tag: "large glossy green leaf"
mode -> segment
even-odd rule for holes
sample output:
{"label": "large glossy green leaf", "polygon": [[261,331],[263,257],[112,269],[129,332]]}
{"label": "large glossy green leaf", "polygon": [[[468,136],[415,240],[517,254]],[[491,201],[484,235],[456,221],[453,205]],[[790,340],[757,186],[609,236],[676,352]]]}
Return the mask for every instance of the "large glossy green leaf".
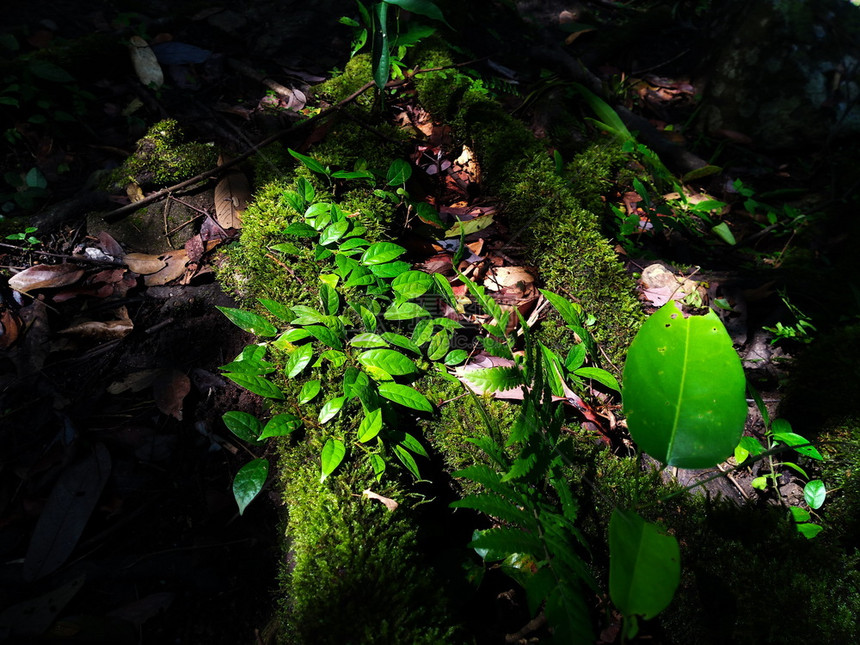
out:
{"label": "large glossy green leaf", "polygon": [[294,415],[287,413],[282,413],[274,416],[267,422],[260,435],[259,440],[277,436],[286,436],[301,427],[302,423],[301,419]]}
{"label": "large glossy green leaf", "polygon": [[252,500],[259,494],[267,478],[269,465],[267,459],[254,459],[243,466],[237,473],[233,482],[233,493],[238,506],[240,515],[242,515],[245,509]]}
{"label": "large glossy green leaf", "polygon": [[389,242],[378,242],[373,244],[364,251],[361,258],[362,265],[374,265],[389,262],[397,258],[405,253],[406,249],[396,244]]}
{"label": "large glossy green leaf", "polygon": [[321,453],[321,475],[320,482],[324,481],[340,464],[344,459],[346,452],[345,444],[339,439],[331,438],[326,441]]}
{"label": "large glossy green leaf", "polygon": [[275,399],[283,399],[285,394],[272,382],[262,377],[250,374],[236,373],[226,373],[225,376],[240,386],[254,393],[264,397]]}
{"label": "large glossy green leaf", "polygon": [[317,396],[321,389],[321,384],[320,380],[317,379],[308,381],[303,385],[299,395],[299,404],[305,404],[312,400]]}
{"label": "large glossy green leaf", "polygon": [[433,410],[432,406],[425,396],[413,388],[405,385],[387,382],[388,383],[381,383],[378,388],[380,395],[387,399],[404,406],[421,411],[432,412]]}
{"label": "large glossy green leaf", "polygon": [[389,349],[371,349],[359,355],[357,360],[364,366],[368,366],[377,367],[392,375],[400,376],[411,374],[417,371],[415,364],[408,358],[399,352]]}
{"label": "large glossy green leaf", "polygon": [[400,274],[393,280],[391,285],[395,292],[401,297],[407,300],[421,296],[429,290],[434,283],[434,279],[432,275],[419,271],[413,270]]}
{"label": "large glossy green leaf", "polygon": [[232,323],[247,332],[260,336],[270,337],[278,334],[277,328],[260,315],[255,313],[239,309],[220,306],[216,306]]}
{"label": "large glossy green leaf", "polygon": [[705,468],[713,466],[727,458],[739,443],[747,413],[744,372],[729,336],[718,317],[710,310],[706,315],[686,317],[671,300],[646,321],[631,344],[623,374],[623,404],[631,436],[642,450],[664,463],[683,468]]}
{"label": "large glossy green leaf", "polygon": [[325,424],[339,413],[347,399],[347,396],[340,396],[327,401],[321,408],[319,414],[319,421],[321,424]]}
{"label": "large glossy green leaf", "polygon": [[641,615],[648,620],[668,606],[680,581],[680,550],[677,540],[672,536],[663,533],[657,525],[647,522],[635,512],[617,509],[613,511],[609,526],[610,570],[609,586],[612,600],[625,616]]}
{"label": "large glossy green leaf", "polygon": [[222,420],[229,430],[238,437],[243,440],[252,443],[256,443],[259,439],[263,426],[261,421],[254,415],[240,411],[229,411],[222,416]]}
{"label": "large glossy green leaf", "polygon": [[380,408],[367,413],[361,423],[357,432],[359,442],[364,443],[376,437],[382,428],[382,418]]}
{"label": "large glossy green leaf", "polygon": [[288,378],[293,378],[303,371],[310,361],[313,353],[313,348],[309,343],[296,348],[290,356],[284,368],[285,374]]}

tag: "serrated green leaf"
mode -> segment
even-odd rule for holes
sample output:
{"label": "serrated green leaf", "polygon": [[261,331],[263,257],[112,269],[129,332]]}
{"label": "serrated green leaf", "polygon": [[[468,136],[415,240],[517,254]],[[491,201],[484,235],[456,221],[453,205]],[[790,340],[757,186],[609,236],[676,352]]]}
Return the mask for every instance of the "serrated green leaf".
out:
{"label": "serrated green leaf", "polygon": [[283,413],[274,416],[267,422],[262,431],[258,439],[262,440],[271,437],[288,435],[301,427],[302,423],[301,419],[293,414]]}
{"label": "serrated green leaf", "polygon": [[420,479],[420,472],[412,454],[400,445],[394,445],[393,450],[394,454],[413,475],[416,479]]}
{"label": "serrated green leaf", "polygon": [[393,261],[405,253],[406,249],[396,244],[389,242],[378,242],[373,244],[364,251],[361,258],[361,263],[367,266],[381,264]]}
{"label": "serrated green leaf", "polygon": [[433,408],[431,404],[424,395],[419,392],[412,387],[395,383],[381,383],[378,388],[379,394],[389,400],[409,408],[421,411],[432,412]]}
{"label": "serrated green leaf", "polygon": [[237,373],[227,373],[223,375],[228,378],[238,385],[254,393],[267,398],[278,399],[284,399],[284,394],[276,385],[267,379],[256,375]]}
{"label": "serrated green leaf", "polygon": [[339,413],[347,399],[347,396],[340,396],[327,401],[320,410],[319,415],[319,421],[321,424],[325,424]]}
{"label": "serrated green leaf", "polygon": [[474,385],[484,392],[496,392],[509,390],[520,386],[524,384],[522,374],[519,368],[515,366],[507,367],[502,366],[475,370],[462,373],[461,378]]}
{"label": "serrated green leaf", "polygon": [[366,414],[361,423],[357,432],[357,440],[361,443],[365,443],[376,437],[382,429],[382,416],[381,409],[375,409]]}
{"label": "serrated green leaf", "polygon": [[459,500],[453,502],[449,505],[454,508],[471,508],[489,516],[526,527],[534,523],[534,518],[516,505],[499,495],[486,493],[468,495]]}
{"label": "serrated green leaf", "polygon": [[239,510],[241,516],[245,509],[250,503],[259,493],[265,484],[268,474],[269,465],[267,459],[254,459],[243,466],[237,473],[234,479],[232,488]]}
{"label": "serrated green leaf", "polygon": [[289,154],[299,161],[309,169],[314,172],[325,175],[329,174],[328,170],[316,160],[308,156],[302,154],[292,149],[288,148]]}
{"label": "serrated green leaf", "polygon": [[542,542],[536,535],[519,529],[501,527],[487,530],[469,544],[469,548],[482,548],[507,554],[516,553],[527,553],[534,556],[542,556],[544,551]]}
{"label": "serrated green leaf", "polygon": [[406,161],[402,159],[395,159],[389,166],[386,176],[387,185],[392,186],[398,186],[403,184],[412,176],[412,166]]}
{"label": "serrated green leaf", "polygon": [[505,358],[509,360],[513,360],[513,356],[508,346],[489,336],[486,336],[481,339],[485,350],[489,354],[496,357]]}
{"label": "serrated green leaf", "polygon": [[533,453],[520,458],[516,459],[512,465],[510,470],[502,477],[502,482],[510,481],[522,478],[531,472],[536,464],[537,460],[537,455]]}
{"label": "serrated green leaf", "polygon": [[574,370],[574,374],[583,378],[594,380],[608,388],[621,392],[621,388],[616,378],[610,373],[604,369],[593,367],[582,367]]}
{"label": "serrated green leaf", "polygon": [[329,475],[331,475],[342,462],[346,453],[346,449],[345,445],[341,440],[334,438],[329,438],[326,442],[321,453],[321,475],[320,482],[324,481]]}
{"label": "serrated green leaf", "polygon": [[294,378],[304,370],[311,361],[313,354],[313,348],[311,344],[307,344],[296,348],[290,356],[284,368],[285,375],[289,378]]}
{"label": "serrated green leaf", "polygon": [[294,317],[290,309],[281,303],[270,299],[262,298],[257,299],[267,310],[278,318],[286,322],[291,321]]}
{"label": "serrated green leaf", "polygon": [[419,271],[411,270],[397,276],[391,283],[392,289],[402,298],[407,300],[419,297],[424,294],[431,288],[435,281],[432,275]]}
{"label": "serrated green leaf", "polygon": [[383,370],[390,374],[398,376],[406,375],[415,373],[417,369],[416,365],[409,358],[398,352],[390,349],[371,349],[358,356],[357,361],[365,366],[372,366]]}
{"label": "serrated green leaf", "polygon": [[383,332],[382,338],[393,345],[413,352],[420,355],[421,353],[420,347],[411,340],[403,335],[392,332]]}
{"label": "serrated green leaf", "polygon": [[425,309],[416,303],[410,302],[394,302],[383,314],[383,318],[387,320],[408,320],[421,317],[429,317],[430,313]]}
{"label": "serrated green leaf", "polygon": [[261,421],[255,416],[246,412],[236,411],[228,411],[221,417],[226,427],[235,435],[244,441],[251,443],[258,443],[263,426]]}
{"label": "serrated green leaf", "polygon": [[278,332],[277,328],[264,318],[258,314],[240,309],[220,306],[216,306],[233,324],[247,332],[260,336],[267,337],[275,336]]}

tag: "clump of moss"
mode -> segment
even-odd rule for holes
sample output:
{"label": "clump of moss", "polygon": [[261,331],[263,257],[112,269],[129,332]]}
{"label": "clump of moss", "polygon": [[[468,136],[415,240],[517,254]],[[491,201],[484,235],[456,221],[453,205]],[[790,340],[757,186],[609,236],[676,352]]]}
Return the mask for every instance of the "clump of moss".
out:
{"label": "clump of moss", "polygon": [[214,167],[217,161],[217,153],[212,145],[194,142],[185,142],[183,130],[175,120],[170,119],[159,122],[152,126],[144,137],[138,141],[136,152],[110,175],[109,183],[113,186],[124,186],[131,181],[142,187],[156,187],[169,185],[187,179]]}
{"label": "clump of moss", "polygon": [[[316,86],[314,90],[317,94],[334,102],[339,102],[358,90],[373,79],[371,58],[369,54],[359,54],[348,61],[342,74],[336,76]],[[374,94],[370,90],[355,99],[358,105],[368,109],[374,102]]]}

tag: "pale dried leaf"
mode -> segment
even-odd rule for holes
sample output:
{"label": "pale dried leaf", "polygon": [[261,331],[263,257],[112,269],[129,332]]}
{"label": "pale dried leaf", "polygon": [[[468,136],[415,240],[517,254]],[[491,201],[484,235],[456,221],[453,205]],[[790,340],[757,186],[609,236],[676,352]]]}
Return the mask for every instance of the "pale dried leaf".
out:
{"label": "pale dried leaf", "polygon": [[393,511],[400,505],[395,500],[382,496],[368,489],[365,489],[362,494],[369,499],[374,499],[379,501],[383,503],[389,511]]}
{"label": "pale dried leaf", "polygon": [[155,54],[144,39],[139,36],[132,36],[130,39],[129,49],[134,67],[139,79],[145,86],[149,87],[160,88],[164,82],[164,76]]}
{"label": "pale dried leaf", "polygon": [[165,268],[166,262],[155,255],[139,253],[129,253],[124,256],[123,261],[129,269],[135,273],[142,275],[146,275],[155,273]]}
{"label": "pale dried leaf", "polygon": [[488,271],[484,282],[484,286],[491,291],[498,291],[505,287],[516,287],[524,293],[528,285],[534,284],[535,276],[524,267],[493,267]]}
{"label": "pale dried leaf", "polygon": [[156,407],[164,414],[182,420],[182,409],[184,398],[191,390],[191,381],[187,375],[175,369],[168,369],[159,371],[153,383],[153,390]]}
{"label": "pale dried leaf", "polygon": [[126,377],[119,381],[115,381],[108,386],[107,391],[111,394],[119,394],[126,391],[138,392],[152,385],[159,370],[157,369],[147,369],[130,373]]}
{"label": "pale dried leaf", "polygon": [[138,202],[143,200],[145,196],[140,186],[137,183],[133,182],[126,186],[126,193],[132,203]]}
{"label": "pale dried leaf", "polygon": [[76,324],[69,327],[58,332],[60,334],[81,336],[79,337],[101,340],[112,340],[124,337],[133,330],[133,323],[129,320],[114,320],[112,321],[88,321]]}
{"label": "pale dried leaf", "polygon": [[217,184],[214,192],[216,216],[217,223],[225,229],[238,229],[242,228],[241,217],[251,197],[248,180],[242,172],[233,170],[227,173]]}
{"label": "pale dried leaf", "polygon": [[64,287],[75,283],[83,276],[84,272],[80,267],[72,264],[60,264],[58,265],[37,265],[29,268],[11,277],[8,281],[9,287],[23,294],[35,289]]}
{"label": "pale dried leaf", "polygon": [[171,251],[163,254],[158,258],[165,262],[165,266],[161,271],[144,276],[144,284],[147,286],[162,286],[184,275],[188,258],[187,254],[184,248]]}

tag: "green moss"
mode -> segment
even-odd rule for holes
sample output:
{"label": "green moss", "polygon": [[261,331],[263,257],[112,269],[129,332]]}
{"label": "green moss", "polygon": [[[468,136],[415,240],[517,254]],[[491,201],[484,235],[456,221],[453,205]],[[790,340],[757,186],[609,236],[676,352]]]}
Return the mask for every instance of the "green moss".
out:
{"label": "green moss", "polygon": [[[359,54],[348,61],[342,74],[336,76],[314,87],[314,91],[319,95],[335,103],[343,100],[372,80],[372,69],[371,58],[369,54]],[[355,100],[360,107],[369,108],[374,102],[374,92],[369,90]]]}
{"label": "green moss", "polygon": [[123,187],[131,181],[143,187],[165,186],[182,181],[214,167],[217,161],[217,154],[213,146],[195,142],[184,142],[184,134],[177,121],[168,119],[158,122],[149,129],[146,136],[138,141],[136,152],[112,173],[108,181],[110,185]]}
{"label": "green moss", "polygon": [[[286,569],[283,574],[287,596],[285,600],[283,642],[324,644],[407,643],[432,643],[451,642],[452,630],[448,623],[446,604],[439,581],[434,579],[433,569],[418,548],[415,520],[403,493],[395,484],[374,483],[367,467],[359,461],[347,471],[320,483],[318,462],[306,443],[282,448],[280,466],[289,518],[286,532],[289,544]],[[354,493],[369,488],[402,504],[394,512],[388,511],[380,502],[359,496]]]}

